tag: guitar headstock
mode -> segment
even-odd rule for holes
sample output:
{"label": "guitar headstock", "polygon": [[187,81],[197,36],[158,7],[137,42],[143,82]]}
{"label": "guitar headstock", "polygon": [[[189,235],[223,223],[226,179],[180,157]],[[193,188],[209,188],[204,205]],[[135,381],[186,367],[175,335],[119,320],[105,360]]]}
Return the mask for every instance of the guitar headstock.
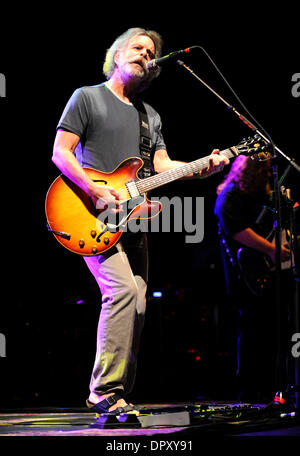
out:
{"label": "guitar headstock", "polygon": [[271,158],[271,154],[268,150],[269,146],[269,142],[268,142],[259,135],[255,133],[254,137],[245,138],[236,146],[238,154],[241,154],[249,156],[253,159],[257,159],[261,161],[269,160]]}

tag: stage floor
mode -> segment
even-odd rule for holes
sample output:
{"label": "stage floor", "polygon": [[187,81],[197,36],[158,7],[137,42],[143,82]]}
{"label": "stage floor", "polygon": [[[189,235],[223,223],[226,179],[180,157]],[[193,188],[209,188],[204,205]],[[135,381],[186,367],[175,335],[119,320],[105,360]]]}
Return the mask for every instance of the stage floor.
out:
{"label": "stage floor", "polygon": [[[148,438],[154,441],[176,441],[181,442],[181,450],[189,450],[187,446],[189,440],[195,437],[220,436],[277,436],[300,437],[300,424],[299,413],[289,410],[281,410],[275,407],[270,408],[263,404],[254,404],[223,401],[224,402],[196,403],[151,404],[139,404],[142,408],[139,417],[124,414],[118,417],[97,416],[85,408],[52,408],[46,407],[37,409],[9,410],[0,411],[0,437],[69,437],[104,436],[108,438],[124,437],[137,438]],[[119,444],[114,439],[114,445]],[[119,450],[116,447],[110,449]]]}

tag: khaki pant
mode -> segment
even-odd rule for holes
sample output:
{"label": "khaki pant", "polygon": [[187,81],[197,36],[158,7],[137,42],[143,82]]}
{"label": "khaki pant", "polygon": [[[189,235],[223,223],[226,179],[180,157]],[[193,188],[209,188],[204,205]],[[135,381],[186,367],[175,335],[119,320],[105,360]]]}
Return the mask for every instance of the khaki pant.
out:
{"label": "khaki pant", "polygon": [[102,297],[102,304],[97,333],[97,348],[95,362],[90,383],[90,392],[100,396],[112,392],[118,392],[125,395],[131,392],[133,388],[136,374],[138,348],[144,321],[146,306],[146,294],[148,270],[147,239],[145,233],[123,233],[118,244],[103,254],[84,258],[88,267],[98,283]]}

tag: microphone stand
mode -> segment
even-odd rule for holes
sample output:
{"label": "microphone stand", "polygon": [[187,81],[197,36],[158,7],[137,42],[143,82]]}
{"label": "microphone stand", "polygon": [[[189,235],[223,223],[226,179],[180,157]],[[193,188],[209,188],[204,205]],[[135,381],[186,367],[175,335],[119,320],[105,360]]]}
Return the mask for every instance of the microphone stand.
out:
{"label": "microphone stand", "polygon": [[216,96],[225,104],[228,109],[236,114],[243,123],[247,125],[250,129],[258,134],[267,142],[272,143],[271,146],[274,147],[275,151],[285,158],[290,164],[292,166],[300,173],[300,166],[296,163],[294,159],[289,157],[274,144],[270,137],[267,133],[263,134],[251,121],[237,111],[235,107],[231,105],[223,98],[213,89],[202,79],[191,70],[185,63],[180,60],[176,60],[178,64],[183,67],[187,70]]}
{"label": "microphone stand", "polygon": [[[284,352],[283,347],[286,345],[282,343],[282,322],[281,318],[282,314],[281,276],[281,222],[280,199],[280,193],[278,175],[278,158],[279,154],[283,157],[300,173],[300,167],[294,160],[285,154],[275,145],[270,136],[260,125],[262,132],[252,122],[239,112],[204,81],[190,68],[181,60],[177,60],[177,63],[191,74],[215,95],[219,99],[226,105],[227,109],[234,113],[243,123],[267,142],[272,151],[272,162],[274,194],[274,219],[275,237],[276,259],[275,265],[276,283],[275,281],[276,291],[276,329],[277,331],[276,346],[277,357],[276,362],[276,392],[274,400],[274,404],[286,402],[283,396],[287,389],[287,377],[286,372],[283,372],[284,360]],[[205,50],[199,46],[193,46],[200,48],[207,56],[227,85],[231,91],[239,101],[246,111],[249,112],[242,103],[213,61]]]}
{"label": "microphone stand", "polygon": [[[283,186],[280,187],[288,217],[289,239],[290,249],[292,253],[291,263],[291,267],[293,287],[292,286],[293,295],[291,300],[292,304],[287,310],[289,317],[289,323],[288,331],[291,336],[300,335],[300,321],[299,306],[300,300],[299,289],[300,279],[299,246],[298,233],[299,213],[297,219],[297,212],[299,211],[300,207],[296,201],[291,196],[291,191]],[[300,357],[294,356],[292,351],[291,361],[287,360],[288,378],[290,393],[293,398],[294,405],[297,410],[300,410]],[[288,167],[280,181],[284,181],[290,169],[290,165]]]}

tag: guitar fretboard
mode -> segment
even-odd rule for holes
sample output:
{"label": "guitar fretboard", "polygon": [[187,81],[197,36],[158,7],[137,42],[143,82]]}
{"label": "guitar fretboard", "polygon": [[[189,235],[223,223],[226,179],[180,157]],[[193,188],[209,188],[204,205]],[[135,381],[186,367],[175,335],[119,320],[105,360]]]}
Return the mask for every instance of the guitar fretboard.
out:
{"label": "guitar fretboard", "polygon": [[[170,170],[162,172],[156,175],[137,181],[136,185],[140,194],[142,194],[166,184],[184,177],[190,174],[198,172],[207,167],[209,163],[210,156],[206,156],[204,157]],[[223,150],[219,153],[230,159],[239,154],[235,149],[235,147],[231,147],[233,148]]]}

